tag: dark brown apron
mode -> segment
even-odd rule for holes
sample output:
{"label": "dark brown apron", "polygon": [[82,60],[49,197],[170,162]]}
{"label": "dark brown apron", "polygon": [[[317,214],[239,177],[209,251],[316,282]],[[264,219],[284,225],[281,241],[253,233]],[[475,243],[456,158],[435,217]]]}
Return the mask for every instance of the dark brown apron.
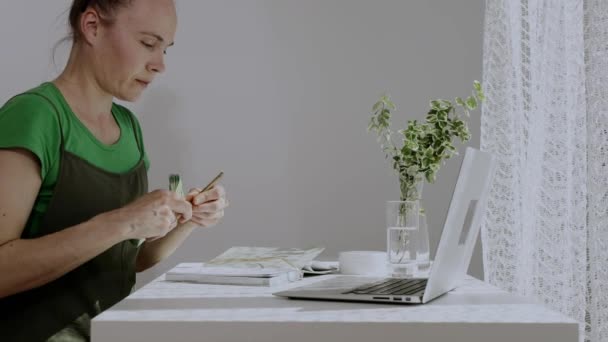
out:
{"label": "dark brown apron", "polygon": [[[62,341],[61,335],[76,337],[80,336],[82,340],[90,340],[90,319],[120,301],[129,294],[135,283],[135,262],[138,250],[137,240],[124,240],[77,268],[54,281],[40,287],[0,299],[0,341],[33,342],[52,340]],[[148,183],[140,137],[135,130],[138,147],[142,153],[139,162],[129,171],[122,173],[111,173],[97,167],[64,149],[63,130],[61,134],[61,147],[60,170],[51,201],[38,232],[34,235],[21,238],[35,238],[60,231],[65,228],[82,223],[101,213],[119,208],[131,202],[147,192]],[[29,93],[44,97],[54,108],[58,116],[57,107],[51,100],[42,94]],[[137,127],[131,116],[132,128]]]}

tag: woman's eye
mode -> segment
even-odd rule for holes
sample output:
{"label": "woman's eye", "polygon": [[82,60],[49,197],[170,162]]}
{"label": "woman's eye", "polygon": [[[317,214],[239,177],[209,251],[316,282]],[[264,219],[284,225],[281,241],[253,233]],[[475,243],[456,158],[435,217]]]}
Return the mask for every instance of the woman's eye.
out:
{"label": "woman's eye", "polygon": [[152,49],[150,48],[154,48],[154,44],[150,44],[142,41],[141,43],[146,47]]}

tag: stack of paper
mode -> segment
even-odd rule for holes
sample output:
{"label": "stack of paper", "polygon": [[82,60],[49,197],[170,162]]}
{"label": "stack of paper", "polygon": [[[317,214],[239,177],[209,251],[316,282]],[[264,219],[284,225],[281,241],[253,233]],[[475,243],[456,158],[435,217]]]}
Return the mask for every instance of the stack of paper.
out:
{"label": "stack of paper", "polygon": [[288,249],[257,247],[233,247],[207,263],[194,263],[182,264],[166,273],[166,280],[179,281],[185,281],[214,284],[254,285],[263,286],[276,286],[301,279],[303,268],[310,265],[314,258],[323,251],[323,248],[314,248],[305,250],[299,249]]}
{"label": "stack of paper", "polygon": [[202,263],[182,263],[177,266],[168,272],[165,277],[166,280],[192,282],[211,284],[239,285],[258,286],[277,286],[301,279],[301,272],[291,269],[260,268],[256,269],[250,269],[226,267],[210,267]]}

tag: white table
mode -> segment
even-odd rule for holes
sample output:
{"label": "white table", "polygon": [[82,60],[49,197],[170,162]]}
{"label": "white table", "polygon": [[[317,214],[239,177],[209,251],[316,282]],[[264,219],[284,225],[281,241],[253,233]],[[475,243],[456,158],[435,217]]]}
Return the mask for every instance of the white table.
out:
{"label": "white table", "polygon": [[177,342],[196,341],[222,342],[251,341],[287,341],[292,342],[307,341],[433,341],[466,342],[485,341],[500,342],[531,341],[578,342],[578,326],[577,322],[551,310],[507,293],[473,278],[466,279],[460,287],[428,304],[411,306],[386,304],[293,300],[275,297],[270,293],[291,287],[324,279],[331,276],[306,278],[300,282],[273,288],[166,282],[161,277],[137,291],[93,320],[92,325],[92,342],[163,341]]}

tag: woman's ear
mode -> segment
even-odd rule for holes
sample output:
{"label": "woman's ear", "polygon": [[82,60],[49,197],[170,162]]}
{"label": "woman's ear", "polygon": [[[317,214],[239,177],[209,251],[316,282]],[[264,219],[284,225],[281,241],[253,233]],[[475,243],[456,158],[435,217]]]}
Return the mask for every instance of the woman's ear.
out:
{"label": "woman's ear", "polygon": [[93,44],[96,40],[99,34],[99,30],[101,26],[101,19],[96,9],[89,7],[82,14],[80,20],[80,25],[81,35],[83,39],[86,43]]}

